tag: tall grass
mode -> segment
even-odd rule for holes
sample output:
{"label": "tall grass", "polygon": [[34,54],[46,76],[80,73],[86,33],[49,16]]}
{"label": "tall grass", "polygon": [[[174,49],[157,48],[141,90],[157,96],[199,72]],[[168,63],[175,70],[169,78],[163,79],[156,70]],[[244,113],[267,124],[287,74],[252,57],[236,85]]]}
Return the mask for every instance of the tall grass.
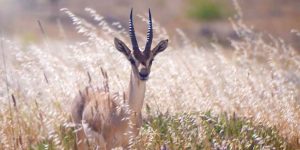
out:
{"label": "tall grass", "polygon": [[[232,40],[230,50],[212,42],[211,47],[200,47],[189,41],[182,32],[178,33],[184,44],[173,41],[173,37],[168,36],[165,29],[154,22],[155,34],[154,44],[166,37],[171,39],[170,47],[155,60],[152,68],[151,77],[147,83],[147,88],[144,113],[144,124],[139,137],[131,143],[132,148],[165,149],[212,149],[216,148],[239,149],[261,149],[265,148],[288,149],[300,148],[300,110],[299,106],[300,92],[300,55],[291,47],[281,39],[255,32],[240,20],[232,20],[232,25],[240,39],[236,41]],[[105,19],[90,8],[86,10],[99,24],[93,25],[66,9],[62,9],[72,19],[79,34],[86,37],[86,41],[75,43],[46,41],[45,45],[34,45],[22,46],[17,42],[1,37],[3,61],[1,61],[0,80],[0,149],[72,149],[74,144],[74,136],[73,125],[69,120],[68,107],[78,90],[90,84],[102,87],[104,80],[101,76],[101,68],[107,71],[109,76],[109,84],[111,91],[125,91],[129,80],[130,66],[126,59],[116,51],[113,45],[113,37],[117,36],[125,40],[128,39],[127,29],[117,22],[108,25]],[[143,38],[142,34],[138,33],[138,38],[141,43]],[[143,16],[139,17],[144,20]]]}

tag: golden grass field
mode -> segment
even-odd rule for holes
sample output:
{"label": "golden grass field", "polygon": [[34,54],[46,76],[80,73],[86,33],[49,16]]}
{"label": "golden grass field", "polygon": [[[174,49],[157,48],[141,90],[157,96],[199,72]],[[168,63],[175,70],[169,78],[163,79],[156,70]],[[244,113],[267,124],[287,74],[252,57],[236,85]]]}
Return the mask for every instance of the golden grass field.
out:
{"label": "golden grass field", "polygon": [[[231,40],[230,48],[213,43],[207,47],[202,47],[190,41],[179,28],[174,37],[170,37],[165,28],[154,21],[154,43],[166,38],[170,38],[170,45],[167,50],[158,56],[154,62],[151,75],[148,82],[144,107],[144,124],[139,137],[132,140],[131,149],[174,149],[300,149],[300,54],[281,39],[270,35],[255,32],[240,20],[232,19],[232,26],[241,40]],[[70,16],[78,33],[86,37],[86,41],[78,42],[71,42],[66,40],[50,41],[44,32],[44,44],[35,44],[25,45],[20,42],[1,37],[0,96],[0,149],[73,149],[74,143],[74,134],[73,125],[70,121],[68,109],[78,91],[88,85],[101,86],[108,82],[111,91],[125,91],[129,80],[130,67],[129,63],[114,47],[112,38],[117,37],[128,40],[127,27],[123,27],[117,22],[109,24],[98,14],[88,7],[85,11],[99,23],[95,26],[78,17],[66,9],[61,10]],[[146,39],[144,34],[137,33],[138,40],[142,43]],[[109,75],[108,81],[103,77],[101,72],[103,68]],[[136,21],[146,21],[145,16],[138,16]],[[292,34],[300,34],[295,30]]]}

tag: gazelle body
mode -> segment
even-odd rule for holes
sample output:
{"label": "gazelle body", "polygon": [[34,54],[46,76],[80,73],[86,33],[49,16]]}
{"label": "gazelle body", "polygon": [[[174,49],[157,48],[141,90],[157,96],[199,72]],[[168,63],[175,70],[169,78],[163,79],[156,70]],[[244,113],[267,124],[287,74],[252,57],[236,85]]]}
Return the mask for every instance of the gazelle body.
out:
{"label": "gazelle body", "polygon": [[72,105],[71,112],[73,122],[77,125],[82,126],[76,133],[77,149],[88,149],[87,140],[93,140],[100,149],[111,149],[115,147],[120,147],[127,148],[129,144],[129,140],[131,136],[136,137],[142,124],[142,116],[141,112],[145,95],[146,87],[146,82],[150,73],[153,59],[159,53],[166,49],[169,40],[162,40],[156,47],[151,50],[152,37],[153,37],[151,13],[149,8],[149,19],[147,37],[147,42],[144,51],[140,51],[135,35],[132,16],[132,9],[130,15],[129,30],[132,46],[132,51],[122,41],[117,38],[114,39],[114,43],[117,50],[125,55],[131,64],[131,72],[129,85],[127,90],[124,95],[124,104],[122,105],[114,100],[115,98],[121,95],[110,93],[104,90],[98,90],[97,88],[89,87],[82,91],[80,93],[75,99]]}

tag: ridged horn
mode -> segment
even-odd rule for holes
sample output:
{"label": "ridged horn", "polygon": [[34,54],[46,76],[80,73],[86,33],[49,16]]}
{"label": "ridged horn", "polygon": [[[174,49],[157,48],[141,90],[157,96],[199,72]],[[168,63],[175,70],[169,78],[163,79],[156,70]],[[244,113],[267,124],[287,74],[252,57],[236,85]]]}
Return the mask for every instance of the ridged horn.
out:
{"label": "ridged horn", "polygon": [[146,54],[150,52],[152,41],[153,37],[153,33],[152,22],[151,11],[149,7],[149,12],[148,16],[149,14],[148,18],[149,16],[148,21],[148,27],[147,36],[147,40],[145,48],[145,52]]}
{"label": "ridged horn", "polygon": [[129,24],[129,34],[131,39],[132,47],[134,51],[139,51],[139,48],[135,34],[135,32],[133,22],[132,11],[133,13],[133,7],[131,10]]}

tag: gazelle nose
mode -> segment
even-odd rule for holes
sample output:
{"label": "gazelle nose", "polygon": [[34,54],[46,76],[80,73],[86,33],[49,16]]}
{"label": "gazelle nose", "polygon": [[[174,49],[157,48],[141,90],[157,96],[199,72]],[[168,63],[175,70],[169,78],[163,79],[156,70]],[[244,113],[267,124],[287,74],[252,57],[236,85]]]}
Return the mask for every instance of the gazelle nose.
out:
{"label": "gazelle nose", "polygon": [[140,72],[139,75],[144,78],[146,78],[148,75],[148,73],[146,73]]}
{"label": "gazelle nose", "polygon": [[148,74],[144,74],[140,73],[138,74],[143,78],[149,77],[148,76]]}
{"label": "gazelle nose", "polygon": [[141,72],[140,70],[139,74],[142,78],[146,78],[149,74],[147,70],[148,69],[141,69]]}

